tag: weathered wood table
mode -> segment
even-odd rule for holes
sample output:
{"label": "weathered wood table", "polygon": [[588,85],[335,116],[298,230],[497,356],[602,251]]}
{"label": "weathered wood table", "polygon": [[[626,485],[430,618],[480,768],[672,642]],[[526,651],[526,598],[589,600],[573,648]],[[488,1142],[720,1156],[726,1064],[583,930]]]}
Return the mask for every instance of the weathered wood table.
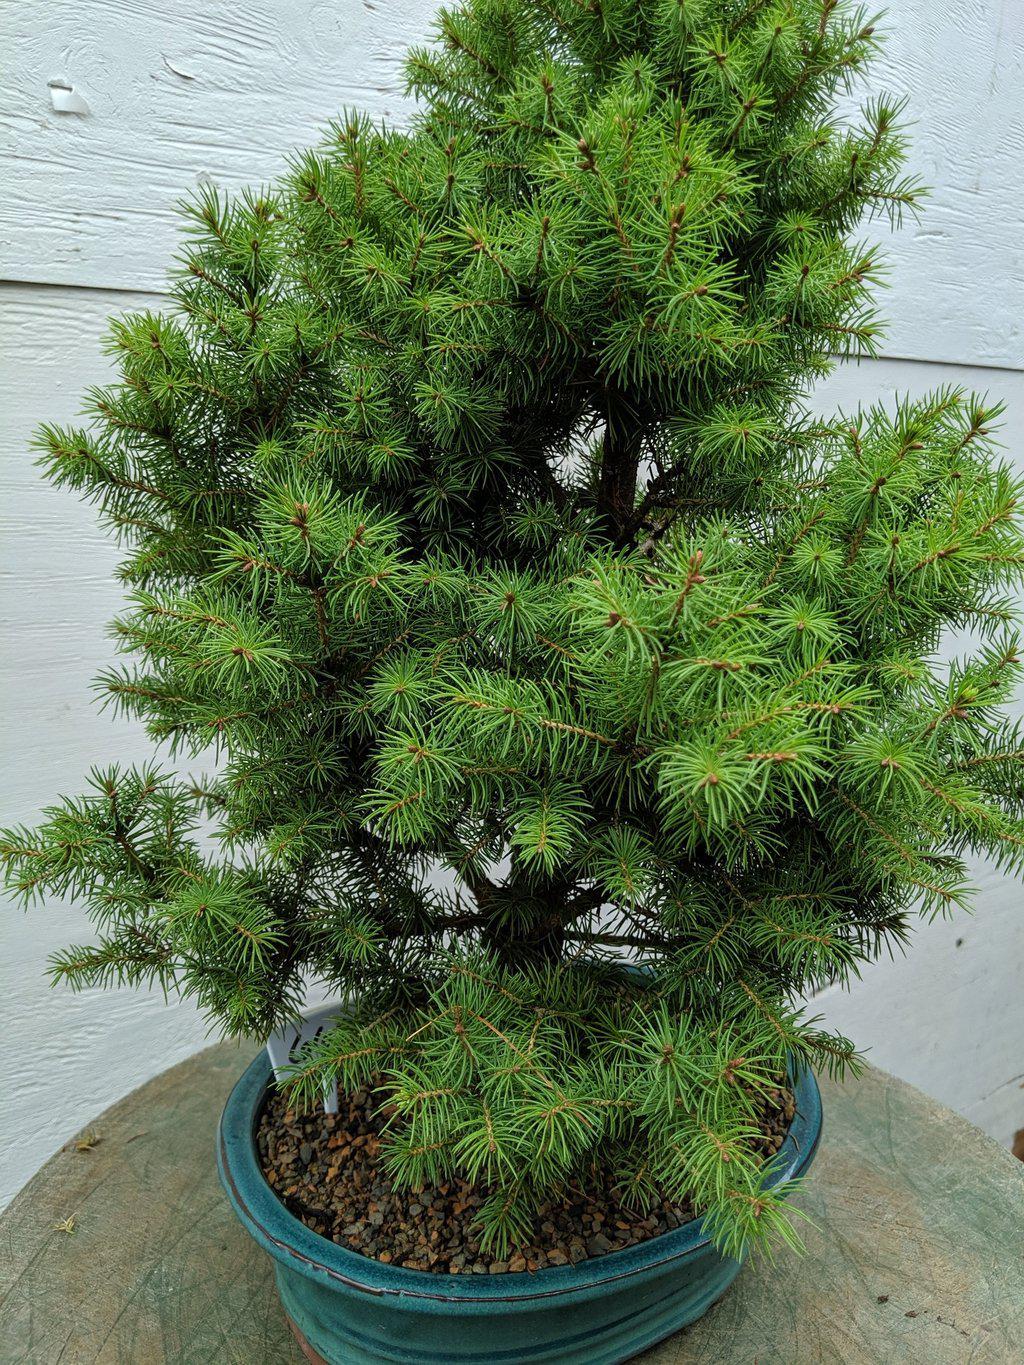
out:
{"label": "weathered wood table", "polygon": [[[644,1365],[801,1365],[805,1362],[919,1362],[923,1365],[1024,1361],[1024,1166],[962,1119],[910,1087],[874,1070],[842,1087],[824,1082],[826,1134],[802,1202],[814,1221],[807,1233],[808,1256],[749,1266],[708,1317],[642,1356]],[[223,1044],[171,1069],[111,1108],[91,1126],[96,1145],[71,1143],[46,1164],[0,1219],[0,1362],[45,1365],[235,1362],[239,1365],[302,1365],[275,1296],[270,1263],[243,1232],[219,1189],[213,1161],[214,1129],[224,1097],[252,1053]]]}

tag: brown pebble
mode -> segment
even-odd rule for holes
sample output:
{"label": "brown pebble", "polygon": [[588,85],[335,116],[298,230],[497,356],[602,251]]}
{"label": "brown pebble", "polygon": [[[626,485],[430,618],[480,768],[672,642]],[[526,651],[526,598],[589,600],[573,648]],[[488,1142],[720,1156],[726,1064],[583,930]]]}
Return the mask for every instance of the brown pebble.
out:
{"label": "brown pebble", "polygon": [[[278,1095],[270,1096],[257,1128],[256,1145],[266,1180],[290,1210],[312,1230],[352,1252],[423,1273],[479,1274],[532,1273],[573,1264],[645,1241],[687,1223],[695,1216],[691,1203],[658,1192],[643,1210],[625,1204],[617,1191],[619,1173],[597,1160],[543,1200],[534,1216],[531,1235],[504,1257],[481,1249],[477,1220],[490,1188],[474,1186],[460,1176],[447,1176],[442,1184],[413,1190],[395,1188],[380,1161],[382,1127],[395,1113],[393,1106],[376,1107],[373,1085],[340,1099],[337,1116],[289,1110]],[[779,1148],[787,1131],[786,1110],[792,1111],[792,1095],[780,1089],[772,1106],[762,1110],[760,1152],[767,1157]]]}

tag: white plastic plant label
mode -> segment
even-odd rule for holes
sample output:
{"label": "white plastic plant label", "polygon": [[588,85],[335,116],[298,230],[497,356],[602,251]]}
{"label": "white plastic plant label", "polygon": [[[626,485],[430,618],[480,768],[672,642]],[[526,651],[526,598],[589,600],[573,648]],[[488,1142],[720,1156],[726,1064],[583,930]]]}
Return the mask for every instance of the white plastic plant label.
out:
{"label": "white plastic plant label", "polygon": [[[271,1035],[267,1040],[266,1049],[276,1080],[280,1081],[284,1078],[287,1068],[295,1063],[302,1047],[325,1031],[342,1008],[335,1003],[320,1008],[310,1013],[299,1023]],[[324,1111],[329,1114],[338,1113],[338,1097],[336,1085],[329,1084],[324,1087],[323,1097]]]}

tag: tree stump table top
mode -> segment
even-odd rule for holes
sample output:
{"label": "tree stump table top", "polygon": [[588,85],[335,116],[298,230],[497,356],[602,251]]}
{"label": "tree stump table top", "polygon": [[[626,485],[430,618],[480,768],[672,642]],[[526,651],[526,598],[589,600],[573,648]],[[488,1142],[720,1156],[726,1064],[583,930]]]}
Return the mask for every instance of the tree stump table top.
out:
{"label": "tree stump table top", "polygon": [[[873,1069],[843,1085],[822,1082],[826,1133],[800,1203],[809,1215],[806,1258],[783,1253],[775,1265],[751,1263],[706,1318],[644,1354],[643,1365],[801,1365],[805,1362],[919,1362],[923,1365],[1024,1361],[1024,1165],[964,1120],[909,1086]],[[87,1140],[69,1144],[47,1162],[0,1219],[0,1362],[48,1365],[194,1363],[253,1365],[302,1365],[275,1295],[270,1261],[243,1232],[220,1189],[214,1166],[214,1131],[222,1103],[253,1050],[222,1043],[162,1074],[106,1111],[88,1130]]]}

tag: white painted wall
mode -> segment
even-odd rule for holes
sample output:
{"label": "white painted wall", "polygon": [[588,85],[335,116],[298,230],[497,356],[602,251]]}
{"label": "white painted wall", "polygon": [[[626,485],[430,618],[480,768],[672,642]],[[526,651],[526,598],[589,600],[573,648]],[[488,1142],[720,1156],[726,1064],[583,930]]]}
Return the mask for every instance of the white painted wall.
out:
{"label": "white painted wall", "polygon": [[[99,351],[106,314],[145,301],[123,292],[4,284],[0,286],[0,609],[3,635],[0,672],[0,824],[32,820],[58,793],[77,794],[91,765],[143,761],[152,751],[140,727],[101,715],[90,690],[90,681],[111,656],[104,626],[120,606],[120,591],[111,574],[120,555],[96,530],[94,510],[42,482],[33,466],[27,442],[40,417],[69,422],[78,414],[83,387],[106,379],[109,361]],[[8,1200],[51,1152],[117,1097],[202,1046],[205,1028],[190,1007],[165,1007],[160,993],[51,991],[45,976],[47,956],[56,949],[91,936],[85,916],[71,907],[49,901],[26,912],[5,903],[0,912],[0,1207]]]}
{"label": "white painted wall", "polygon": [[[976,860],[971,867],[976,896],[973,914],[958,912],[949,919],[919,925],[907,955],[875,963],[849,991],[832,986],[813,1002],[828,1024],[851,1036],[874,1064],[903,1077],[971,1119],[1008,1147],[1024,1119],[1024,886],[993,866]],[[868,365],[844,366],[817,390],[815,401],[824,411],[849,410],[868,400],[895,404],[897,394],[920,393],[948,384],[962,384],[1006,402],[1001,439],[1019,474],[1024,475],[1024,371],[881,359]],[[956,655],[957,642],[950,640],[946,654]],[[1017,710],[1024,715],[1024,693],[1020,694]]]}
{"label": "white painted wall", "polygon": [[[24,0],[0,6],[0,123],[5,193],[0,198],[0,615],[4,623],[0,676],[0,822],[31,821],[55,792],[77,792],[90,764],[141,759],[149,750],[138,729],[97,713],[88,682],[110,655],[103,627],[119,604],[110,574],[118,554],[97,534],[90,509],[41,483],[32,467],[27,438],[37,421],[71,419],[82,391],[107,373],[98,343],[106,314],[146,303],[162,288],[175,247],[174,204],[204,179],[230,190],[269,179],[345,103],[400,119],[410,106],[401,94],[400,53],[427,33],[435,0],[78,0]],[[844,371],[826,385],[828,400],[850,405],[954,380],[1002,395],[1010,402],[1006,434],[1024,451],[1024,358],[1021,223],[1024,207],[1023,0],[961,0],[954,6],[903,0],[875,85],[910,94],[916,119],[914,167],[936,190],[925,218],[891,242],[892,288],[882,305],[892,319],[886,360]],[[873,1059],[956,1106],[1004,1142],[1024,1123],[1024,990],[1024,904],[1020,889],[989,869],[980,869],[977,917],[923,927],[909,958],[875,967],[851,994],[823,997],[826,1015],[872,1049]],[[51,904],[0,918],[0,1206],[52,1150],[115,1098],[203,1043],[203,1027],[189,1008],[129,992],[50,993],[43,975],[48,952],[89,932],[83,916],[71,907]],[[87,113],[57,113],[53,100],[84,103]]]}

